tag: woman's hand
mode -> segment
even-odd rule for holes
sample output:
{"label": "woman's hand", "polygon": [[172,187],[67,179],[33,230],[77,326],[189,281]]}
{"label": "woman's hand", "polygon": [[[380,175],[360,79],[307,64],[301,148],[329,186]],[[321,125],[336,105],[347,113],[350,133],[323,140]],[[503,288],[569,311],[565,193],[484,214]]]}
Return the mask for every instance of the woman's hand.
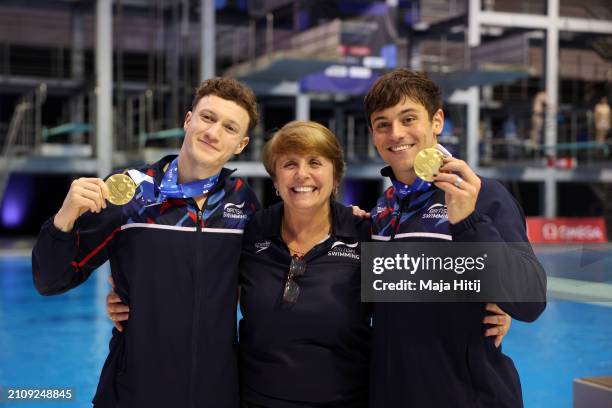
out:
{"label": "woman's hand", "polygon": [[485,336],[495,336],[494,344],[497,348],[501,345],[503,338],[507,333],[511,324],[511,317],[495,304],[493,303],[488,303],[485,308],[487,311],[495,313],[494,315],[486,315],[482,322],[494,326],[488,328],[485,332]]}
{"label": "woman's hand", "polygon": [[108,315],[110,319],[119,332],[123,332],[123,327],[120,322],[129,320],[129,307],[123,303],[120,297],[116,293],[114,289],[115,287],[114,282],[112,276],[109,276],[108,280],[112,287],[108,294],[106,298],[106,310]]}
{"label": "woman's hand", "polygon": [[362,209],[358,206],[354,205],[350,205],[351,209],[352,209],[353,215],[363,219],[364,218],[371,218],[371,214]]}

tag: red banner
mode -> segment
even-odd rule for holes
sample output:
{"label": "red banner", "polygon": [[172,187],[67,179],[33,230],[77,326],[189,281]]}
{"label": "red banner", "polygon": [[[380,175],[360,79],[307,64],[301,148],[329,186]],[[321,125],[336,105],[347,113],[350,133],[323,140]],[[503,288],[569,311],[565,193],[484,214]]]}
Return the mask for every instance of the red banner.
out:
{"label": "red banner", "polygon": [[527,231],[530,242],[535,243],[598,243],[607,242],[607,237],[604,217],[578,218],[555,218],[527,217]]}

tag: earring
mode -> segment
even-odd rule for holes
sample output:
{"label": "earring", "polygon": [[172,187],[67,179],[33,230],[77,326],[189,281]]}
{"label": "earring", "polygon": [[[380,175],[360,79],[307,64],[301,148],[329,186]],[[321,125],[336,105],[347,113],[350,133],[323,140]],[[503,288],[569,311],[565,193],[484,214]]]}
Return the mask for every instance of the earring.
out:
{"label": "earring", "polygon": [[280,196],[278,189],[275,189],[276,196]]}

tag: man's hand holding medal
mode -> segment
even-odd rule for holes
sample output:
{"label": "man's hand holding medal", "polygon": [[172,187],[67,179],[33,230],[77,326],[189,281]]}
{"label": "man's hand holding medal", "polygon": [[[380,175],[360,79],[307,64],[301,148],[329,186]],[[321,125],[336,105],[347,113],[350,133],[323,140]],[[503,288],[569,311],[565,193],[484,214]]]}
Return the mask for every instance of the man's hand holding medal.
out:
{"label": "man's hand holding medal", "polygon": [[448,219],[451,224],[455,224],[467,218],[475,209],[477,199],[481,186],[481,180],[464,161],[445,155],[436,148],[429,148],[421,151],[415,158],[414,165],[416,175],[425,181],[432,182],[439,188],[445,192],[445,200],[448,212]]}
{"label": "man's hand holding medal", "polygon": [[137,185],[127,174],[114,174],[105,181],[98,178],[80,178],[73,181],[61,208],[54,218],[54,226],[64,232],[70,232],[74,228],[74,223],[81,215],[87,211],[94,213],[98,213],[107,207],[106,200],[115,205],[125,205],[133,198]]}

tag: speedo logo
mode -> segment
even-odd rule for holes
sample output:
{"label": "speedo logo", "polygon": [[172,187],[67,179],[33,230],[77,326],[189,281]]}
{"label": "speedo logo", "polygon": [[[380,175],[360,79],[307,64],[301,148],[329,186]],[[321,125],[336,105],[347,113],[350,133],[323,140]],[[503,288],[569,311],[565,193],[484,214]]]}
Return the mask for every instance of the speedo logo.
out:
{"label": "speedo logo", "polygon": [[448,213],[447,208],[444,204],[438,203],[434,204],[427,209],[422,216],[422,219],[448,219]]}
{"label": "speedo logo", "polygon": [[244,213],[243,208],[246,202],[243,202],[239,204],[232,203],[228,203],[224,205],[224,211],[223,216],[224,218],[239,219],[247,219],[248,216]]}
{"label": "speedo logo", "polygon": [[330,250],[328,252],[327,256],[334,256],[345,257],[353,259],[360,260],[360,255],[358,250],[359,242],[349,244],[342,241],[335,241],[332,245]]}
{"label": "speedo logo", "polygon": [[254,245],[256,251],[254,252],[257,253],[261,252],[269,248],[271,244],[271,242],[266,240],[267,241],[260,242],[256,242]]}

